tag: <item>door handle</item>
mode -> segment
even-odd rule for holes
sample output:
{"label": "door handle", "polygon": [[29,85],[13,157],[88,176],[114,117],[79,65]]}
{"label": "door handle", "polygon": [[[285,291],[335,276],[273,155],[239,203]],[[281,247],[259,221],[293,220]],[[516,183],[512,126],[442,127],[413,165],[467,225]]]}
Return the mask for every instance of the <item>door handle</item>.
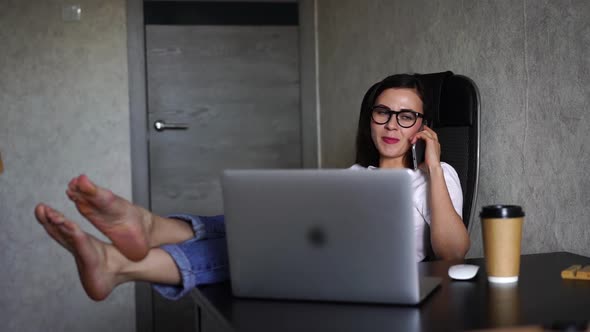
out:
{"label": "door handle", "polygon": [[154,123],[154,127],[156,131],[160,132],[166,130],[185,130],[189,128],[187,123],[167,123],[161,120],[156,120]]}

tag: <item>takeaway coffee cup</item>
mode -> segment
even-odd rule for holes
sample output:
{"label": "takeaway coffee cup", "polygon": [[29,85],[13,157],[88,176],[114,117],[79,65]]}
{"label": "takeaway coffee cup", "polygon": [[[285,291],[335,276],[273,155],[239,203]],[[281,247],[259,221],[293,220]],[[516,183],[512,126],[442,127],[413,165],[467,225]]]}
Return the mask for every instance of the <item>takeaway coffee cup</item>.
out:
{"label": "takeaway coffee cup", "polygon": [[520,206],[512,205],[492,205],[483,207],[480,214],[482,225],[482,230],[486,268],[489,282],[498,283],[510,283],[518,281],[520,262],[522,227],[524,220],[524,212]]}

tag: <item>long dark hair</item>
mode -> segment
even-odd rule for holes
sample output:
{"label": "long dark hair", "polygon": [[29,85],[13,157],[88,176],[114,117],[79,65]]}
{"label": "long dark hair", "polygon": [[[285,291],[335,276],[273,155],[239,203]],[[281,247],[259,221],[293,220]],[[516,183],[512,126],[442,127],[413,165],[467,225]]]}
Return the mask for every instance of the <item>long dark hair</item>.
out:
{"label": "long dark hair", "polygon": [[[364,167],[373,166],[379,166],[380,155],[371,137],[371,129],[370,125],[372,120],[371,115],[374,104],[379,95],[385,90],[391,88],[402,88],[415,89],[423,104],[424,119],[430,123],[428,108],[425,101],[423,88],[418,74],[397,74],[386,77],[381,81],[373,84],[365,94],[362,101],[358,124],[356,143],[356,159],[355,163]],[[408,155],[412,152],[409,150],[404,159],[407,168],[411,166],[409,164],[411,159]]]}

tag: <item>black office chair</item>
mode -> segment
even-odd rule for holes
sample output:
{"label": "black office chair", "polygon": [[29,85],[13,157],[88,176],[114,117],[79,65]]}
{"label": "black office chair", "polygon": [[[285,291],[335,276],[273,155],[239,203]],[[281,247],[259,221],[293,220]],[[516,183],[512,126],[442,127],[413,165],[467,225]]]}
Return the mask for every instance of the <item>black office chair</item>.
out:
{"label": "black office chair", "polygon": [[[479,92],[474,82],[466,76],[456,75],[450,71],[444,72],[418,75],[425,89],[424,101],[431,110],[434,130],[437,132],[441,146],[441,160],[453,166],[459,175],[463,193],[463,220],[468,231],[470,233],[477,194],[479,171],[479,157],[480,135],[479,125],[480,113]],[[434,258],[431,250],[427,258]]]}

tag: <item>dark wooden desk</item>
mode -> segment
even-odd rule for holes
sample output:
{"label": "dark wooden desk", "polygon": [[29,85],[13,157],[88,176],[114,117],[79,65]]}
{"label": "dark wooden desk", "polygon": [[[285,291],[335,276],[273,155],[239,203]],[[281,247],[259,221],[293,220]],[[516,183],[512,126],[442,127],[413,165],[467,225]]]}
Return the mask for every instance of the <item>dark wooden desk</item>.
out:
{"label": "dark wooden desk", "polygon": [[471,281],[452,281],[447,275],[448,266],[461,262],[447,262],[441,261],[420,263],[420,275],[443,277],[442,285],[418,307],[383,305],[349,304],[241,299],[232,297],[230,283],[205,286],[195,290],[192,294],[198,308],[198,326],[200,332],[223,331],[454,331],[518,325],[549,324],[558,321],[578,321],[590,319],[590,281],[564,280],[560,278],[560,271],[574,264],[590,265],[590,258],[565,252],[528,255],[522,255],[520,279],[517,285],[499,288],[488,283],[483,259],[466,259],[468,263],[482,266],[477,277]]}

